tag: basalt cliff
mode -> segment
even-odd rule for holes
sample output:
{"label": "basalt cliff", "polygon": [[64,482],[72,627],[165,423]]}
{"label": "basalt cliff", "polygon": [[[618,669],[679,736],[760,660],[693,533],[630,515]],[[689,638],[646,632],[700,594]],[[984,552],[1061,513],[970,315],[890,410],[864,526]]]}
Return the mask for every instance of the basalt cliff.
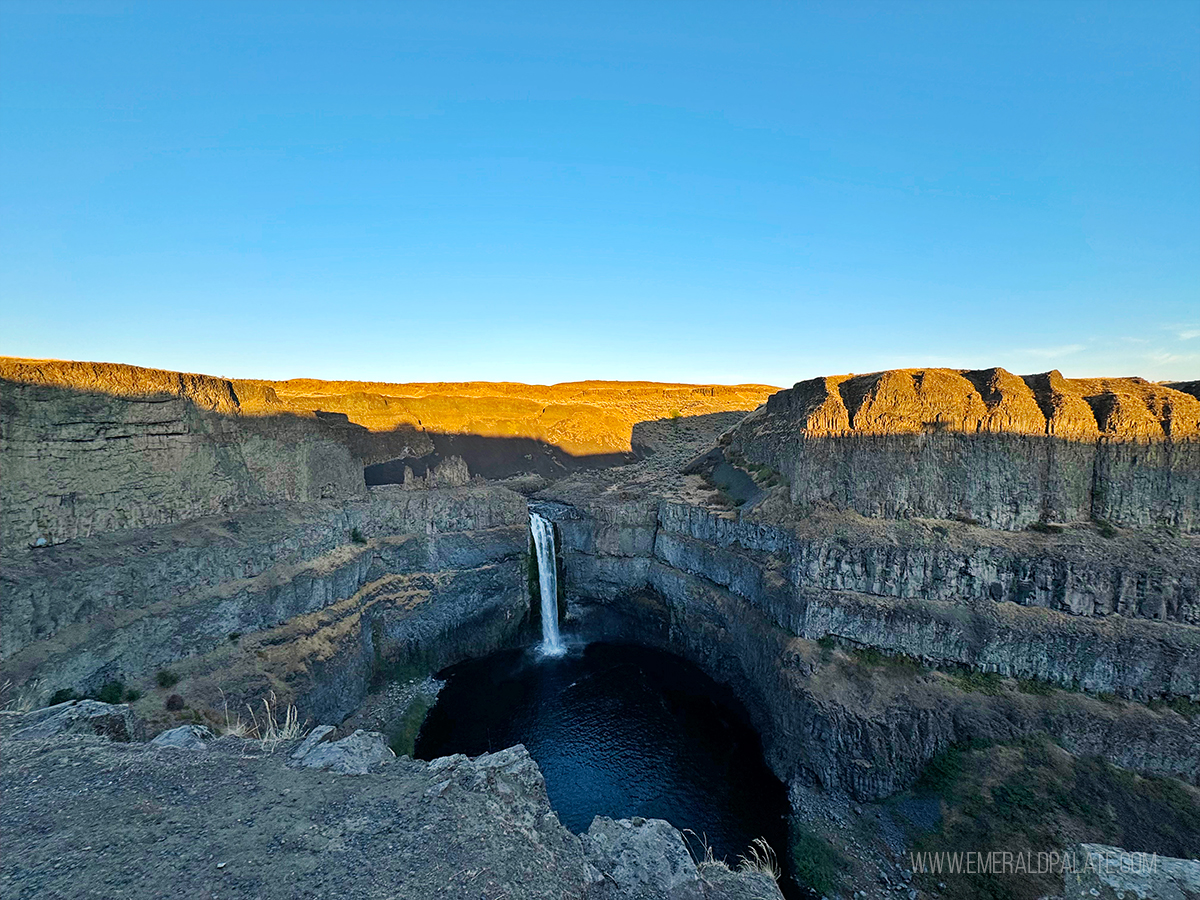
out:
{"label": "basalt cliff", "polygon": [[817,378],[778,393],[730,434],[728,446],[748,458],[780,469],[790,481],[790,501],[802,505],[825,503],[873,517],[959,518],[1002,529],[1020,529],[1032,524],[1101,521],[1130,526],[1171,526],[1190,532],[1200,528],[1200,401],[1185,392],[1135,379],[1066,379],[1057,371],[1020,378],[999,368],[979,371],[897,370],[866,375]]}
{"label": "basalt cliff", "polygon": [[[351,728],[373,682],[417,680],[454,662],[531,640],[535,614],[528,523],[531,506],[555,522],[565,627],[587,638],[647,643],[686,657],[735,690],[759,731],[768,764],[792,789],[797,818],[816,804],[884,804],[914,787],[928,765],[956,748],[1047,738],[1062,753],[1170,781],[1191,798],[1200,765],[1200,403],[1194,385],[928,368],[816,379],[786,389],[591,382],[553,387],[240,381],[99,364],[0,360],[0,560],[0,680],[17,706],[121,684],[147,733],[189,723],[221,730],[233,710],[272,696],[310,722]],[[891,897],[874,875],[848,863],[855,888]],[[1171,856],[1200,856],[1186,844],[1156,849]],[[1112,834],[1088,833],[1075,840],[1115,844]]]}

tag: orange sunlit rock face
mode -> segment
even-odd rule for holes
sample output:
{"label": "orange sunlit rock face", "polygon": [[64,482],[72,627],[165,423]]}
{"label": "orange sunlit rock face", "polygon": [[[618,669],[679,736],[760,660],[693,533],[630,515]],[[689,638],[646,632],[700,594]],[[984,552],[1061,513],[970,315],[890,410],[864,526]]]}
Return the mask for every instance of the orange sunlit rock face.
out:
{"label": "orange sunlit rock face", "polygon": [[1067,379],[1057,371],[1022,377],[996,368],[984,370],[916,369],[811,379],[776,394],[727,435],[730,449],[751,461],[776,468],[790,484],[790,498],[796,505],[825,504],[875,517],[957,518],[995,528],[1020,529],[1038,523],[1107,522],[1133,526],[1162,525],[1193,532],[1200,524],[1200,400],[1186,392],[1138,378]]}
{"label": "orange sunlit rock face", "polygon": [[914,434],[936,429],[970,433],[1007,433],[1054,436],[1068,439],[1188,437],[1200,433],[1200,400],[1183,391],[1137,378],[1067,379],[1058,371],[1020,377],[1000,368],[981,370],[924,369],[890,370],[864,375],[827,376],[802,382],[772,398],[766,413],[787,408],[794,423],[810,436]]}
{"label": "orange sunlit rock face", "polygon": [[218,378],[117,364],[0,358],[0,379],[109,394],[120,397],[148,397],[157,394],[185,397],[205,409],[226,414],[257,415],[343,413],[349,422],[379,433],[404,428],[437,433],[529,438],[548,443],[576,456],[630,451],[633,425],[646,420],[754,409],[778,389],[767,385],[697,385],[645,382],[584,381],[546,386],[498,382],[418,383],[401,384],[303,379],[273,381]]}
{"label": "orange sunlit rock face", "polygon": [[576,456],[630,451],[633,426],[639,422],[678,416],[691,416],[756,408],[778,389],[763,385],[695,385],[642,382],[583,381],[549,386],[482,382],[397,384],[354,382],[323,382],[305,378],[279,382],[253,382],[269,400],[262,405],[265,411],[316,411],[344,413],[349,421],[375,431],[387,431],[403,425],[430,432],[541,440]]}
{"label": "orange sunlit rock face", "polygon": [[604,463],[626,460],[636,422],[756,408],[775,388],[755,385],[727,387],[644,383],[592,382],[546,386],[483,383],[402,385],[304,380],[275,382],[235,380],[113,364],[0,358],[0,405],[4,414],[4,464],[0,476],[0,497],[5,513],[0,537],[6,547],[41,541],[53,543],[110,530],[141,527],[224,513],[245,506],[357,496],[365,492],[364,465],[432,455],[435,436],[466,435],[493,446],[474,451],[522,461],[549,448],[562,456]]}

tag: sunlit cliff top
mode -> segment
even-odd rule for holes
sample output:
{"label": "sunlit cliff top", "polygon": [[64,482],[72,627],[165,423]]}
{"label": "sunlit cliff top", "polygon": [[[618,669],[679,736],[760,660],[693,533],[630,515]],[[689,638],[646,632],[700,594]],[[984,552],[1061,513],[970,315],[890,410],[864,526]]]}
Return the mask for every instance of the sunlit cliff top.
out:
{"label": "sunlit cliff top", "polygon": [[537,439],[576,454],[630,451],[633,426],[638,422],[754,409],[779,389],[765,385],[703,385],[647,382],[587,381],[538,386],[506,382],[472,382],[399,384],[352,381],[229,379],[118,364],[0,357],[0,380],[134,398],[149,398],[157,395],[185,397],[204,409],[228,415],[341,414],[350,422],[376,432],[407,428],[436,432]]}
{"label": "sunlit cliff top", "polygon": [[862,375],[825,376],[805,381],[774,395],[755,420],[785,415],[792,427],[813,436],[849,434],[886,435],[942,430],[970,433],[1013,433],[1083,439],[1105,436],[1125,438],[1174,438],[1200,435],[1200,400],[1188,393],[1136,377],[1077,379],[1064,377],[1058,370],[1019,377],[999,367],[979,371],[936,368],[892,370]]}

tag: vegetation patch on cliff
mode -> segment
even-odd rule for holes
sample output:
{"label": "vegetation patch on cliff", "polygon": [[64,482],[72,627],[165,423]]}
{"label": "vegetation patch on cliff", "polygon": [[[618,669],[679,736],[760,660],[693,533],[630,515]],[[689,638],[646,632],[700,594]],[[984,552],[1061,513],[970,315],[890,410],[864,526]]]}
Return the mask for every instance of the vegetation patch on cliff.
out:
{"label": "vegetation patch on cliff", "polygon": [[[943,813],[940,825],[930,830],[911,827],[913,853],[1060,853],[1074,842],[1106,843],[1165,856],[1192,858],[1200,854],[1200,791],[1175,779],[1137,775],[1096,757],[1075,757],[1040,735],[1016,742],[959,746],[939,754],[927,764],[914,791],[892,802],[899,804],[909,797],[937,798]],[[917,881],[928,891],[945,882],[944,896],[993,900],[1029,900],[1057,892],[1062,886],[1062,872],[969,874],[946,872],[922,874],[916,866]]]}

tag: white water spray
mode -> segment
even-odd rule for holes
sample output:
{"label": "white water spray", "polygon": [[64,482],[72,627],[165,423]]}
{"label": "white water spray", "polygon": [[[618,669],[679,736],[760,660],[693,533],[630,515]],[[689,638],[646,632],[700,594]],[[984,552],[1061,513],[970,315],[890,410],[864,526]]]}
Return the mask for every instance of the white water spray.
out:
{"label": "white water spray", "polygon": [[552,523],[547,519],[531,510],[530,521],[537,559],[541,604],[542,638],[541,652],[548,656],[559,656],[566,652],[560,638],[558,623],[557,576]]}

